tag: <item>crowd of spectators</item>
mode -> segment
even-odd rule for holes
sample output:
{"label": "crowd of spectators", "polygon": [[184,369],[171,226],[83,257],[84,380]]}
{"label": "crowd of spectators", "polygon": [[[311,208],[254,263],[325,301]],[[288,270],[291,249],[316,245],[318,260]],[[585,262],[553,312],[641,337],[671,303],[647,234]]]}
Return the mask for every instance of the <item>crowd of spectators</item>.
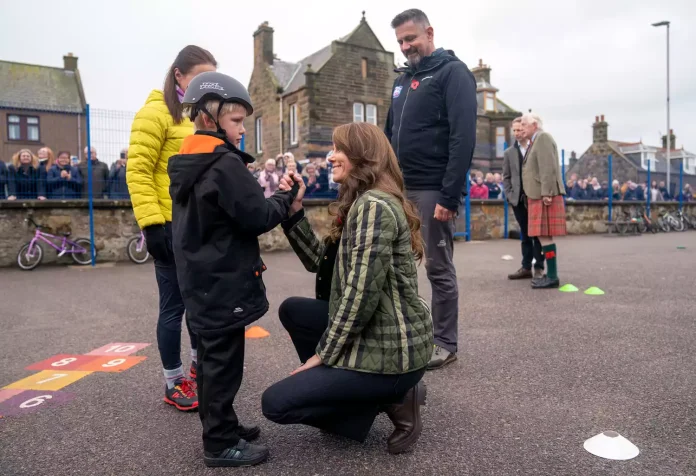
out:
{"label": "crowd of spectators", "polygon": [[[83,158],[80,162],[68,151],[60,151],[56,154],[47,146],[34,153],[28,149],[22,149],[15,153],[8,164],[0,160],[0,199],[14,200],[19,199],[67,199],[88,198],[88,149],[84,149]],[[277,190],[282,175],[288,172],[300,172],[307,187],[306,198],[336,198],[339,186],[332,180],[332,169],[329,161],[330,153],[325,157],[297,160],[291,152],[286,152],[261,164],[249,164],[248,168],[257,180],[267,198]],[[687,202],[696,200],[691,186],[687,184],[682,191],[674,195],[670,194],[663,181],[639,184],[629,181],[621,183],[617,180],[613,181],[610,191],[608,181],[600,181],[595,177],[589,176],[582,178],[572,173],[566,184],[566,195],[568,200],[608,200],[610,192],[613,200],[646,201],[649,193],[652,202],[683,200]],[[96,148],[91,148],[92,170],[92,192],[94,198],[130,199],[126,181],[127,149],[122,150],[119,156],[110,166],[100,160]],[[504,199],[503,177],[498,173],[485,173],[474,168],[471,172],[470,199]]]}
{"label": "crowd of spectators", "polygon": [[[8,164],[0,160],[0,199],[14,200],[29,199],[45,200],[50,199],[76,199],[89,197],[88,177],[89,171],[87,147],[84,151],[83,158],[80,162],[68,151],[60,151],[56,154],[48,147],[43,147],[34,154],[30,149],[21,149],[14,154]],[[119,158],[110,166],[99,160],[96,148],[92,147],[91,152],[92,194],[94,198],[130,199],[125,178],[127,151],[122,151]]]}

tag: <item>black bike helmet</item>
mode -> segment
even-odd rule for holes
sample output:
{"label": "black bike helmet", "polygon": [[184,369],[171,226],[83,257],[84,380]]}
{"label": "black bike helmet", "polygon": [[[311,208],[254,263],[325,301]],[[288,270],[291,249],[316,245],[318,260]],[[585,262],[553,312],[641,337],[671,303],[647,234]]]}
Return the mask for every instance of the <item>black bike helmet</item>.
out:
{"label": "black bike helmet", "polygon": [[[191,106],[190,120],[194,120],[200,112],[207,114],[215,123],[219,130],[218,118],[213,118],[209,111],[206,110],[204,106],[206,102],[212,99],[220,99],[220,106],[226,102],[234,102],[242,104],[245,108],[249,116],[253,113],[253,109],[250,96],[246,88],[237,80],[227,75],[214,71],[212,72],[204,72],[194,77],[190,82],[183,98],[183,104]],[[222,108],[218,107],[218,117]]]}

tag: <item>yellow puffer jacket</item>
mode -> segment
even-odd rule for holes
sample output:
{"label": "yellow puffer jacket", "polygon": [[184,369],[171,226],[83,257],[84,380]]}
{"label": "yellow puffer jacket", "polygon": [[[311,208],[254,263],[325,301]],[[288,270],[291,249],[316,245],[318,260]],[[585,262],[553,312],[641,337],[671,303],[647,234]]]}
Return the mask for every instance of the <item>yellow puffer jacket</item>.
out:
{"label": "yellow puffer jacket", "polygon": [[136,220],[141,229],[153,225],[160,225],[172,220],[172,205],[169,191],[170,181],[167,171],[168,159],[178,153],[184,138],[192,134],[194,130],[192,122],[186,118],[179,124],[175,124],[166,105],[163,92],[159,90],[152,90],[145,104],[136,115],[132,125],[129,145],[126,178]]}

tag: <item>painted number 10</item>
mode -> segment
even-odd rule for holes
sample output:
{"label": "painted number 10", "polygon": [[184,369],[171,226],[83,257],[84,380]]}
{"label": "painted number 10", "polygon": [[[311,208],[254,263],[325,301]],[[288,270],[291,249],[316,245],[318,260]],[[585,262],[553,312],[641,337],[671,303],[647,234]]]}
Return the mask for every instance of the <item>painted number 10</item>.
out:
{"label": "painted number 10", "polygon": [[133,345],[115,345],[106,350],[105,352],[110,353],[120,353],[132,351],[136,347]]}

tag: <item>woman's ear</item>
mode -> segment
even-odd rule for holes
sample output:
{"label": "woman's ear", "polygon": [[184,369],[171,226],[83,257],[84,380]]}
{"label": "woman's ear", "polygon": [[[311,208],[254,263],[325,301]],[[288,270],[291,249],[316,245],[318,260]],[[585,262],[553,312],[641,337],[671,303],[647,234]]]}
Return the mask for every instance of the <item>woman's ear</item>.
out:
{"label": "woman's ear", "polygon": [[177,85],[183,76],[179,69],[175,67],[174,72],[175,79],[177,83]]}

